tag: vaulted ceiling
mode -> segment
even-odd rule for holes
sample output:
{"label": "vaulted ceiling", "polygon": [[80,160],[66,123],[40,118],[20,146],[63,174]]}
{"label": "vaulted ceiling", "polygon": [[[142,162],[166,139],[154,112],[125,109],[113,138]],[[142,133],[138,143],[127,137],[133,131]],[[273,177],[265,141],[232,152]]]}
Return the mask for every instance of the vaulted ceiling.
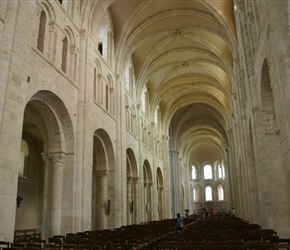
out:
{"label": "vaulted ceiling", "polygon": [[92,12],[95,17],[94,22],[98,22],[102,15],[101,11],[107,10],[111,18],[114,32],[115,52],[117,61],[125,65],[130,59],[133,63],[135,72],[137,97],[141,95],[142,90],[146,87],[149,92],[151,115],[158,105],[161,112],[163,128],[174,132],[169,135],[174,137],[179,149],[189,154],[193,154],[207,147],[219,150],[227,146],[228,137],[227,132],[231,127],[231,113],[233,109],[233,98],[235,78],[233,71],[233,60],[236,56],[236,40],[234,16],[234,8],[232,0],[144,0],[118,0],[116,1],[100,1],[92,8]]}

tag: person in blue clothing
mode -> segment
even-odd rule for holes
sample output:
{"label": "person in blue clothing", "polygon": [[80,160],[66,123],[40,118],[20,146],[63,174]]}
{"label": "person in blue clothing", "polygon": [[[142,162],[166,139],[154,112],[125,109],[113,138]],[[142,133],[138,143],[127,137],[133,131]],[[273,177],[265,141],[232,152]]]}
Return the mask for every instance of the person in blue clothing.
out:
{"label": "person in blue clothing", "polygon": [[181,217],[180,213],[177,213],[177,230],[181,232],[183,229],[183,217]]}

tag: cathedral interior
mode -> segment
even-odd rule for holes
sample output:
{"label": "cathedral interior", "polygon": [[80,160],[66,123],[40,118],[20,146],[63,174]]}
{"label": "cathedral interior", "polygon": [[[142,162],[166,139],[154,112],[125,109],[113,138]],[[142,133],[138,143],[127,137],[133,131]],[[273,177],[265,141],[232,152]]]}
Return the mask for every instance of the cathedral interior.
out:
{"label": "cathedral interior", "polygon": [[218,214],[228,213],[234,207],[238,217],[266,228],[273,228],[282,236],[290,238],[290,180],[290,108],[290,64],[290,2],[286,0],[272,1],[238,0],[106,0],[0,0],[0,7],[0,240],[12,240],[15,230],[36,229],[45,238],[54,235],[88,230],[113,229],[122,226],[175,217],[177,213],[195,215],[213,207]]}

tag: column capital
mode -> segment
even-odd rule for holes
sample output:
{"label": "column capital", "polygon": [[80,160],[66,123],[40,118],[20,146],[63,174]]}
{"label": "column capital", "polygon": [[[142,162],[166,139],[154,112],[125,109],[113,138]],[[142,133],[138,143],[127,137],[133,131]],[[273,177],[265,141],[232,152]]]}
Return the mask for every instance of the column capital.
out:
{"label": "column capital", "polygon": [[104,178],[108,177],[108,175],[109,171],[107,169],[103,169],[99,170],[97,168],[96,172],[100,177],[104,177]]}
{"label": "column capital", "polygon": [[49,158],[47,153],[46,152],[42,152],[41,155],[44,162]]}
{"label": "column capital", "polygon": [[65,153],[63,152],[56,152],[52,153],[48,153],[46,154],[45,152],[44,155],[45,153],[47,157],[53,161],[53,162],[57,162],[64,163],[65,159]]}

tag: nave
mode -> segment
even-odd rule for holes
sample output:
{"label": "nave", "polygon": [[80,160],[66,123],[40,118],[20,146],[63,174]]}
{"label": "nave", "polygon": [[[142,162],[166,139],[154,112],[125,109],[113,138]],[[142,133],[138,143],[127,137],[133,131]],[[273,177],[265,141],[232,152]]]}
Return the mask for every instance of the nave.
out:
{"label": "nave", "polygon": [[243,219],[226,214],[208,218],[205,220],[195,217],[184,218],[184,228],[181,232],[177,230],[176,219],[169,219],[157,221],[152,221],[147,223],[124,226],[111,230],[98,230],[73,233],[69,233],[65,235],[55,235],[45,240],[41,239],[41,236],[32,230],[27,230],[21,235],[20,230],[15,235],[13,243],[0,241],[0,250],[116,250],[120,249],[141,250],[152,250],[156,249],[163,250],[279,250],[290,249],[290,244],[289,239],[279,237],[274,229],[263,229],[259,224],[251,224]]}
{"label": "nave", "polygon": [[273,228],[281,238],[290,238],[290,170],[289,166],[290,158],[290,1],[220,0],[41,0],[28,1],[17,0],[0,0],[0,240],[12,242],[16,230],[36,229],[46,241],[54,235],[66,236],[70,233],[119,228],[123,226],[175,218],[177,212],[199,213],[204,208],[213,208],[218,212],[227,212],[234,206],[238,217],[264,228]]}

